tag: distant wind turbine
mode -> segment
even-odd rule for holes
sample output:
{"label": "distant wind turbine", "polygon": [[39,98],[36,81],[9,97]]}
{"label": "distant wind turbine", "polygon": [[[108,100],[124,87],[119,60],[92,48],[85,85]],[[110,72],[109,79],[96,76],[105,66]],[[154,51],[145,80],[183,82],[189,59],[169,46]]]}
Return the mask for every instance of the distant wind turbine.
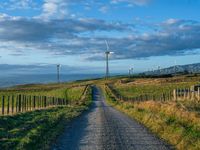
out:
{"label": "distant wind turbine", "polygon": [[109,76],[109,55],[114,53],[115,52],[111,52],[107,41],[105,39],[106,47],[107,48],[105,53],[106,57],[106,78],[110,77]]}
{"label": "distant wind turbine", "polygon": [[60,83],[60,69],[61,65],[59,64],[57,64],[57,82]]}

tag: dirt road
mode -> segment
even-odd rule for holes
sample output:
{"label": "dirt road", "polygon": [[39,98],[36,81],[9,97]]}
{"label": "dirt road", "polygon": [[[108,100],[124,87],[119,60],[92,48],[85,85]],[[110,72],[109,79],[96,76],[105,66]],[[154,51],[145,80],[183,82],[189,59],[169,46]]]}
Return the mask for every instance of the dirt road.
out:
{"label": "dirt road", "polygon": [[90,110],[82,115],[78,118],[73,121],[68,125],[63,133],[58,139],[56,143],[52,145],[52,150],[74,150],[78,149],[85,150],[164,150],[173,149],[168,145],[148,131],[144,126],[133,120],[128,117],[122,113],[107,105],[100,89],[96,87],[93,87],[93,100],[94,98],[93,104]]}

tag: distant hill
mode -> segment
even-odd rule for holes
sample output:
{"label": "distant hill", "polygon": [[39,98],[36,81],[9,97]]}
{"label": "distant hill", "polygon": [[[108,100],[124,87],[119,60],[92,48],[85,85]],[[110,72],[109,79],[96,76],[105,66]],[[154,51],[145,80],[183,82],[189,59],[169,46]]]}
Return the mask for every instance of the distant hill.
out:
{"label": "distant hill", "polygon": [[180,65],[174,66],[170,66],[172,67],[156,70],[152,71],[148,71],[141,74],[150,75],[160,75],[175,74],[183,74],[196,73],[200,73],[200,63],[195,63],[197,64]]}

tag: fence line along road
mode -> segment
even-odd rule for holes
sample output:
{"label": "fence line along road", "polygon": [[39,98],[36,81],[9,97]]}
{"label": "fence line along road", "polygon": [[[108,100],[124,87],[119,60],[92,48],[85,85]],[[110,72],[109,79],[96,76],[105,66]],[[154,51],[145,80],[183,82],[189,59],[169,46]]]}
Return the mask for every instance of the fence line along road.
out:
{"label": "fence line along road", "polygon": [[[70,104],[68,99],[64,98],[53,97],[43,96],[25,95],[20,94],[18,95],[11,95],[3,96],[1,97],[0,106],[0,115],[12,115],[18,113],[24,112],[37,110],[42,109],[51,108],[49,107],[64,106]],[[79,99],[82,101],[85,99],[87,92],[90,86],[88,85],[86,85]]]}
{"label": "fence line along road", "polygon": [[49,108],[49,107],[66,105],[68,104],[68,100],[63,98],[52,97],[42,96],[17,95],[13,95],[11,96],[2,96],[1,105],[1,110],[0,114],[3,115],[15,114],[17,113],[31,111],[39,109]]}
{"label": "fence line along road", "polygon": [[122,95],[115,89],[113,85],[109,84],[105,84],[105,86],[106,90],[110,91],[112,95],[116,100],[123,101],[127,101],[134,102],[154,100],[155,101],[159,101],[180,100],[195,100],[200,101],[200,88],[197,88],[199,89],[195,91],[190,89],[175,89],[171,91],[166,93],[162,93],[158,95],[152,94],[146,94],[138,96],[132,97],[127,97]]}

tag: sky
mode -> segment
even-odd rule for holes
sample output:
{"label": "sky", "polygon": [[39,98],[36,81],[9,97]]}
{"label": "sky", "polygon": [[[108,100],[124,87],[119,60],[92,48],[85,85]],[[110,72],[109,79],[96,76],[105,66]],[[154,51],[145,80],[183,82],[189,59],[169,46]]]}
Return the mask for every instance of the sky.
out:
{"label": "sky", "polygon": [[175,65],[180,65],[196,63],[200,63],[200,17],[199,13],[200,7],[200,0],[100,0],[20,0],[0,0],[0,70],[6,73],[28,73],[35,72],[46,73],[53,72],[56,64],[62,64],[62,69],[67,73],[105,73],[105,54],[106,48],[105,39],[109,45],[109,50],[115,52],[110,57],[110,69],[111,73],[128,73],[128,68],[134,68],[134,72],[140,72],[155,69],[159,66],[163,68]]}

